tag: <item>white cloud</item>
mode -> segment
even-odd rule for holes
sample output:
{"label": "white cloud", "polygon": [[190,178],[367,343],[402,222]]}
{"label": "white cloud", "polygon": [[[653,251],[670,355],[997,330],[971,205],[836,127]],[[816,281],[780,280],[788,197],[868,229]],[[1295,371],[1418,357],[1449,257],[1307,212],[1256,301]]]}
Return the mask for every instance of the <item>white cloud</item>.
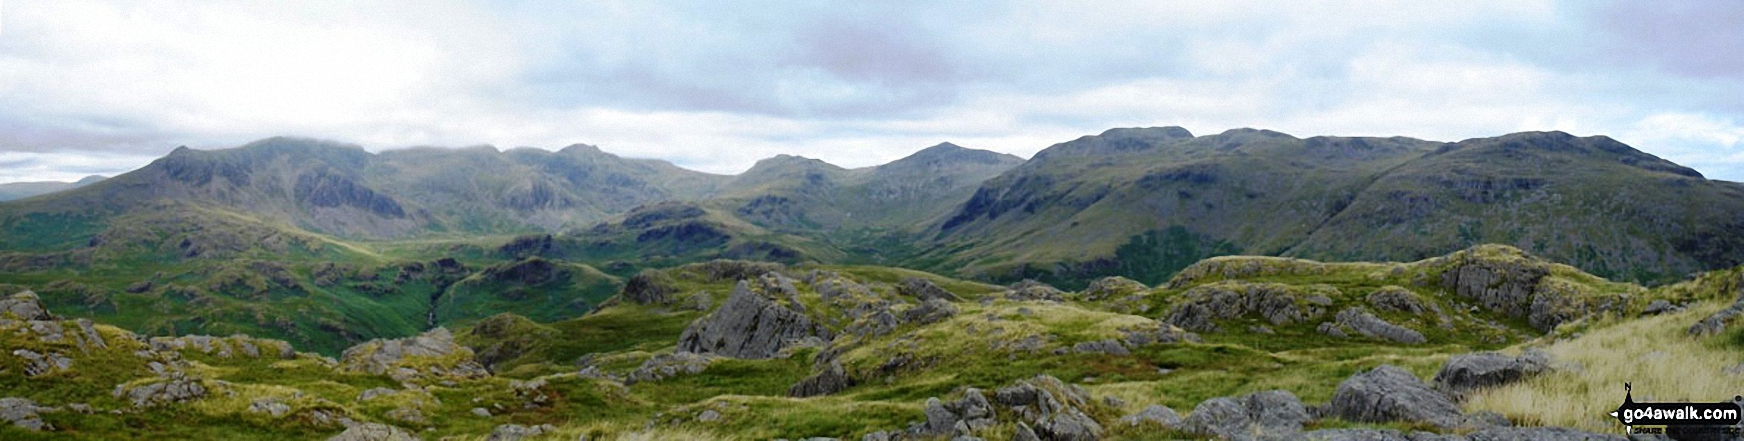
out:
{"label": "white cloud", "polygon": [[[1629,44],[1642,29],[1612,35],[1601,7],[1551,1],[1290,3],[1201,1],[1106,3],[963,3],[899,7],[876,4],[758,6],[736,4],[632,1],[566,5],[453,1],[284,3],[263,1],[128,3],[70,0],[5,2],[0,52],[0,152],[33,153],[31,167],[0,165],[0,181],[47,179],[95,167],[118,173],[180,145],[217,149],[280,133],[331,138],[379,149],[416,145],[560,146],[585,142],[625,156],[660,158],[705,171],[733,173],[776,153],[800,154],[851,167],[881,164],[942,140],[1026,156],[1049,145],[1120,126],[1181,125],[1204,135],[1236,127],[1268,128],[1298,135],[1400,135],[1451,141],[1525,130],[1563,130],[1582,135],[1607,134],[1715,176],[1739,180],[1737,122],[1744,108],[1712,97],[1717,92],[1744,91],[1744,73],[1716,74],[1710,62],[1693,78],[1653,67],[1623,68],[1590,54]],[[110,155],[82,163],[80,155]]]}

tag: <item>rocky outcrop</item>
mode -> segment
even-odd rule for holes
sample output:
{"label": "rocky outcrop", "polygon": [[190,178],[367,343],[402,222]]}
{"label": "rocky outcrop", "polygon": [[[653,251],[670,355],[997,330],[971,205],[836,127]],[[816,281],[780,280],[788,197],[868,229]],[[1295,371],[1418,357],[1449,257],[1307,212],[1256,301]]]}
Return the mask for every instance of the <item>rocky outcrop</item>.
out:
{"label": "rocky outcrop", "polygon": [[906,431],[875,432],[864,436],[862,440],[887,440],[943,438],[954,439],[981,439],[976,436],[999,424],[998,415],[1004,413],[1016,416],[1013,440],[1096,440],[1102,436],[1104,428],[1083,410],[1089,403],[1088,395],[1082,388],[1067,384],[1051,376],[1041,375],[994,392],[991,398],[981,389],[965,388],[961,398],[952,402],[945,402],[935,397],[928,400],[923,410],[926,421],[912,423]]}
{"label": "rocky outcrop", "polygon": [[[1275,325],[1283,325],[1305,321],[1323,314],[1322,307],[1331,305],[1331,298],[1324,294],[1299,293],[1290,286],[1281,284],[1227,281],[1193,287],[1181,295],[1181,299],[1166,313],[1164,321],[1189,330],[1204,332],[1218,331],[1215,320],[1235,318],[1254,313]],[[1322,289],[1334,289],[1330,287],[1318,287]]]}
{"label": "rocky outcrop", "polygon": [[1486,245],[1468,249],[1440,259],[1438,262],[1449,265],[1440,277],[1443,286],[1459,296],[1473,301],[1486,310],[1502,313],[1512,317],[1526,319],[1531,326],[1540,331],[1549,331],[1564,322],[1590,314],[1594,309],[1589,302],[1589,295],[1573,284],[1550,277],[1553,266],[1514,248],[1497,245]]}
{"label": "rocky outcrop", "polygon": [[1425,423],[1449,430],[1465,422],[1459,408],[1446,396],[1431,389],[1412,373],[1390,365],[1382,365],[1372,370],[1354,375],[1342,382],[1337,388],[1327,408],[1327,413],[1349,421],[1364,422],[1387,422],[1400,421]]}
{"label": "rocky outcrop", "polygon": [[417,441],[420,439],[397,427],[378,423],[361,423],[349,427],[342,432],[328,439],[328,441]]}
{"label": "rocky outcrop", "polygon": [[758,277],[771,272],[780,272],[786,268],[780,263],[733,260],[722,259],[682,266],[680,270],[693,272],[701,274],[707,282],[746,280]]}
{"label": "rocky outcrop", "polygon": [[1295,395],[1283,390],[1270,390],[1233,398],[1227,397],[1214,398],[1200,403],[1183,422],[1183,428],[1189,432],[1231,440],[1270,440],[1293,439],[1299,437],[1303,424],[1311,419],[1307,409]]}
{"label": "rocky outcrop", "polygon": [[1474,390],[1507,384],[1548,371],[1550,367],[1550,355],[1542,351],[1534,349],[1526,351],[1519,356],[1510,356],[1496,352],[1480,352],[1453,356],[1442,367],[1433,380],[1436,389],[1455,397],[1461,397]]}
{"label": "rocky outcrop", "polygon": [[0,420],[4,420],[14,426],[33,431],[55,430],[52,426],[44,422],[40,417],[40,413],[53,411],[57,409],[39,406],[31,400],[23,398],[8,397],[0,399]]}
{"label": "rocky outcrop", "polygon": [[1093,281],[1078,295],[1080,299],[1088,301],[1099,301],[1109,299],[1119,298],[1146,291],[1150,288],[1140,282],[1117,276],[1101,277]]}
{"label": "rocky outcrop", "polygon": [[39,297],[32,291],[27,290],[17,293],[5,299],[0,299],[0,319],[8,319],[25,321],[38,320],[54,320],[54,318],[41,303]]}
{"label": "rocky outcrop", "polygon": [[1368,304],[1381,311],[1403,312],[1412,315],[1420,315],[1429,311],[1429,307],[1419,296],[1405,288],[1393,285],[1389,285],[1369,294],[1365,299]]}
{"label": "rocky outcrop", "polygon": [[1008,287],[1004,295],[1007,299],[1017,301],[1062,301],[1064,293],[1055,287],[1034,280],[1026,279]]}
{"label": "rocky outcrop", "polygon": [[1003,406],[1011,408],[1012,412],[1029,424],[1039,438],[1045,440],[1092,440],[1101,438],[1103,427],[1081,409],[1089,405],[1089,394],[1077,385],[1069,385],[1051,376],[1041,375],[1012,386],[999,389],[995,392],[994,401]]}
{"label": "rocky outcrop", "polygon": [[264,356],[287,360],[295,358],[295,351],[287,341],[255,338],[246,335],[239,334],[228,337],[217,337],[202,335],[193,335],[174,337],[151,337],[148,342],[154,351],[177,351],[196,350],[202,353],[224,358],[230,358],[238,356],[257,358]]}
{"label": "rocky outcrop", "polygon": [[454,342],[452,334],[445,328],[440,327],[416,336],[399,339],[377,339],[354,346],[343,351],[339,363],[339,369],[389,376],[397,381],[409,381],[415,379],[453,379],[482,378],[491,374],[475,360],[472,350]]}
{"label": "rocky outcrop", "polygon": [[626,283],[622,292],[624,298],[639,304],[663,304],[672,301],[671,296],[679,291],[675,280],[664,271],[656,270],[643,270],[630,278]]}
{"label": "rocky outcrop", "polygon": [[897,285],[897,289],[900,294],[913,297],[923,302],[934,299],[939,299],[948,302],[953,302],[961,300],[958,296],[938,286],[928,279],[916,277],[906,277]]}
{"label": "rocky outcrop", "polygon": [[74,360],[64,355],[53,352],[40,353],[24,349],[16,349],[11,354],[22,359],[24,363],[25,374],[29,377],[35,377],[57,372],[71,370]]}
{"label": "rocky outcrop", "polygon": [[136,407],[153,407],[203,398],[208,393],[208,389],[200,380],[179,374],[172,374],[165,377],[149,380],[141,383],[117,385],[111,394],[115,397],[124,399],[130,402]]}
{"label": "rocky outcrop", "polygon": [[927,299],[920,304],[903,312],[901,321],[906,323],[929,324],[942,321],[956,315],[959,310],[949,301],[937,297]]}
{"label": "rocky outcrop", "polygon": [[1158,344],[1169,344],[1183,342],[1191,342],[1196,343],[1201,342],[1201,338],[1196,334],[1184,330],[1171,324],[1159,321],[1154,328],[1143,326],[1122,330],[1123,337],[1121,341],[1127,348],[1138,348]]}
{"label": "rocky outcrop", "polygon": [[544,424],[532,426],[526,426],[515,424],[504,424],[496,427],[485,441],[518,441],[527,437],[536,437],[555,432],[556,428],[549,424]]}
{"label": "rocky outcrop", "polygon": [[629,384],[648,381],[656,381],[681,375],[694,375],[702,372],[713,362],[713,356],[688,352],[678,352],[676,353],[655,355],[647,360],[631,374],[625,382]]}
{"label": "rocky outcrop", "polygon": [[832,333],[826,328],[814,322],[806,315],[752,290],[747,282],[741,281],[733,290],[727,301],[714,312],[693,322],[681,335],[678,345],[680,351],[711,354],[737,358],[760,359],[774,357],[784,348],[798,341],[815,338],[827,341],[833,338]]}
{"label": "rocky outcrop", "polygon": [[1104,340],[1083,342],[1075,344],[1071,350],[1075,353],[1099,353],[1120,356],[1126,356],[1130,355],[1130,351],[1122,345],[1119,341],[1111,339]]}
{"label": "rocky outcrop", "polygon": [[845,390],[853,385],[853,380],[842,365],[837,361],[831,360],[824,368],[797,383],[789,389],[788,395],[794,397],[808,397],[833,394]]}
{"label": "rocky outcrop", "polygon": [[1182,427],[1183,421],[1175,411],[1162,405],[1150,405],[1137,413],[1121,417],[1119,421],[1127,426],[1156,425],[1169,429],[1178,429]]}
{"label": "rocky outcrop", "polygon": [[1398,343],[1411,344],[1421,344],[1426,342],[1426,338],[1420,333],[1414,330],[1388,322],[1358,307],[1351,307],[1340,312],[1335,318],[1337,325],[1361,335]]}
{"label": "rocky outcrop", "polygon": [[1744,316],[1744,287],[1741,287],[1739,299],[1728,307],[1709,315],[1688,328],[1687,334],[1694,336],[1705,336],[1718,334],[1734,323],[1740,316]]}

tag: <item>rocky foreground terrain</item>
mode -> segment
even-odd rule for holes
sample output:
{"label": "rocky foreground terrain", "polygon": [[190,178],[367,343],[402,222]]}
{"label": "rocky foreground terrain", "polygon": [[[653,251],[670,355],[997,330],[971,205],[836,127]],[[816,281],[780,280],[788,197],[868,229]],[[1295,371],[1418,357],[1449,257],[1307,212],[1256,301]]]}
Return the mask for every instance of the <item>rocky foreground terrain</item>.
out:
{"label": "rocky foreground terrain", "polygon": [[763,439],[957,440],[1232,439],[1410,440],[1621,439],[1622,427],[1603,414],[1621,402],[1621,381],[1633,381],[1637,400],[1715,400],[1744,388],[1740,331],[1732,326],[1744,308],[1744,268],[1705,273],[1686,282],[1652,289],[1612,282],[1502,246],[1482,246],[1411,263],[1325,263],[1288,258],[1222,257],[1198,262],[1158,287],[1111,276],[1074,293],[1032,281],[1001,287],[901,269],[854,266],[798,266],[725,260],[640,272],[616,295],[583,317],[543,324],[511,313],[404,338],[370,340],[330,356],[297,350],[284,341],[243,336],[150,336],[49,311],[34,292],[18,292],[0,301],[0,439]]}

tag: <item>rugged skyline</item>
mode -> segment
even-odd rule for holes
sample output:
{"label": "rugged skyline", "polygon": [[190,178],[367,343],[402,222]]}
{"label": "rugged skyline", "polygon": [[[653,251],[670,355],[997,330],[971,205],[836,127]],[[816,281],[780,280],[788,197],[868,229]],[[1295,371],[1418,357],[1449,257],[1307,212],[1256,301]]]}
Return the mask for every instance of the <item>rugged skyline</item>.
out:
{"label": "rugged skyline", "polygon": [[746,7],[680,2],[612,2],[564,7],[467,2],[333,4],[10,2],[0,8],[0,182],[78,179],[133,170],[181,145],[210,150],[281,134],[353,141],[372,151],[421,145],[559,148],[582,142],[625,157],[658,159],[712,173],[739,173],[759,159],[784,153],[817,158],[846,167],[874,166],[944,141],[1026,157],[1058,141],[1112,127],[1179,125],[1200,134],[1250,126],[1306,135],[1403,136],[1450,142],[1523,131],[1560,130],[1581,136],[1606,135],[1719,179],[1744,181],[1744,110],[1733,97],[1744,96],[1744,65],[1733,54],[1744,51],[1744,7],[1734,2],[1461,2],[1456,5],[1390,3],[1276,5],[1222,2],[962,3],[941,6],[817,5]]}

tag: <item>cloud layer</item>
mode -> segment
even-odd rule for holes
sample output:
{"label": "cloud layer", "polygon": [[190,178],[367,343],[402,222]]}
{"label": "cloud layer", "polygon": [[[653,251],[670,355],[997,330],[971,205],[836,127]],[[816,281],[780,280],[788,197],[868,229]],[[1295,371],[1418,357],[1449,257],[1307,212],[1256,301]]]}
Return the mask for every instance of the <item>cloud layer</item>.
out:
{"label": "cloud layer", "polygon": [[704,171],[735,173],[777,152],[815,157],[848,167],[882,163],[942,141],[1026,156],[1053,143],[1119,126],[1181,125],[1201,134],[1248,126],[1308,135],[1400,135],[1448,141],[1528,130],[1562,130],[1581,135],[1608,135],[1721,179],[1744,181],[1744,64],[1744,3],[1721,1],[1670,4],[1532,1],[1372,2],[878,2],[772,4],[624,1],[557,6],[533,2],[103,2],[14,0],[0,7],[0,181],[73,180],[88,173],[121,173],[181,145],[217,149],[280,133],[338,139],[380,149],[420,145],[560,146],[584,142],[624,156],[659,158]]}

